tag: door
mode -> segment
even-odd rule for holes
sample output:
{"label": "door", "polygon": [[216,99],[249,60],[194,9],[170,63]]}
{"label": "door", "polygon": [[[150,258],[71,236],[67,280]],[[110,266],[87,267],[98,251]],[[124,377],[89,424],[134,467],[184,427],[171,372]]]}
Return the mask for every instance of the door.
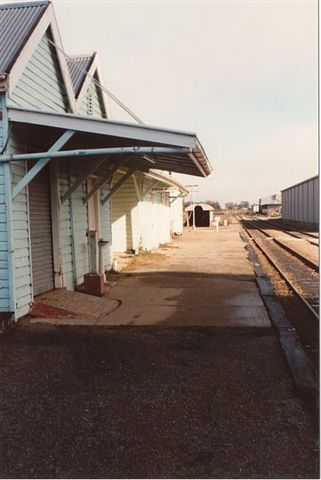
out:
{"label": "door", "polygon": [[33,296],[38,295],[54,288],[53,248],[52,241],[52,232],[51,209],[50,194],[49,169],[47,165],[30,183],[29,186],[29,201],[30,223],[31,250],[32,266]]}

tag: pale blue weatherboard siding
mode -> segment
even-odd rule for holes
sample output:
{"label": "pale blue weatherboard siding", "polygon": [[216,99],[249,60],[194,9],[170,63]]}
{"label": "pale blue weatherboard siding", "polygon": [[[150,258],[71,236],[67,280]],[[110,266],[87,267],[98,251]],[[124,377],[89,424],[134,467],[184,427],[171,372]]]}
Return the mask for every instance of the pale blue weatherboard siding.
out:
{"label": "pale blue weatherboard siding", "polygon": [[[87,192],[86,183],[82,183],[71,197],[72,213],[72,229],[74,237],[74,247],[75,265],[76,285],[83,283],[83,277],[85,273],[88,273],[89,269],[88,248],[87,237],[86,235],[88,227],[88,213],[87,204],[83,205],[83,198]],[[72,175],[71,180],[71,183],[75,183],[76,177]],[[73,168],[72,174],[77,174],[77,169]]]}
{"label": "pale blue weatherboard siding", "polygon": [[[104,265],[107,270],[111,269],[112,261],[112,246],[111,248],[112,240],[111,217],[111,205],[110,200],[103,205],[100,205],[101,225],[101,233],[103,240],[109,241],[110,245],[106,246],[103,251],[104,261]],[[110,189],[109,185],[106,184],[100,189],[101,193],[101,198],[103,198],[109,193]]]}
{"label": "pale blue weatherboard siding", "polygon": [[[0,312],[6,312],[10,310],[9,274],[8,253],[7,230],[8,219],[7,214],[7,208],[5,200],[5,178],[4,165],[0,163]],[[6,140],[5,136],[5,132],[7,129],[5,115],[2,113],[0,123],[0,151],[2,151]],[[2,112],[5,108],[5,96],[0,94],[0,111]]]}
{"label": "pale blue weatherboard siding", "polygon": [[80,115],[85,116],[91,116],[95,117],[106,118],[106,113],[103,106],[102,95],[97,86],[92,82],[91,82],[88,88],[81,106],[79,111]]}
{"label": "pale blue weatherboard siding", "polygon": [[8,255],[7,232],[7,214],[5,202],[4,186],[4,166],[0,164],[0,311],[5,312],[10,310],[9,299],[9,285],[8,262]]}
{"label": "pale blue weatherboard siding", "polygon": [[62,77],[58,60],[53,46],[48,41],[49,35],[47,32],[40,42],[21,77],[18,81],[9,99],[9,104],[22,107],[33,108],[51,111],[68,111],[68,103],[67,96]]}
{"label": "pale blue weatherboard siding", "polygon": [[[69,198],[60,208],[60,232],[61,252],[63,276],[63,285],[68,289],[73,289],[74,285],[74,272],[73,249],[72,237],[71,214],[71,202]],[[59,165],[59,179],[60,197],[67,191],[70,186],[70,181],[69,177],[68,166],[66,162],[61,162]]]}
{"label": "pale blue weatherboard siding", "polygon": [[[89,265],[88,254],[88,247],[86,234],[88,227],[88,206],[83,204],[83,198],[87,191],[86,184],[84,181],[68,200],[61,206],[60,213],[60,233],[62,253],[62,262],[64,282],[65,287],[71,289],[82,283],[84,274],[88,272]],[[82,169],[78,166],[74,164],[68,167],[66,162],[60,163],[59,172],[60,196],[75,182],[76,178],[82,174]],[[111,242],[110,207],[110,202],[106,202],[100,209],[101,219],[101,234],[104,239]],[[104,249],[104,264],[107,269],[111,266],[111,250],[109,246]],[[101,190],[101,196],[105,196],[109,191],[109,185],[104,185]]]}
{"label": "pale blue weatherboard siding", "polygon": [[[18,318],[28,313],[30,303],[32,300],[32,289],[31,266],[29,234],[28,194],[28,191],[26,187],[16,196],[12,203],[13,236],[14,244],[14,250],[15,266],[14,270],[15,280],[16,308],[16,317]],[[26,173],[26,162],[13,162],[11,165],[11,174],[12,188],[16,185]],[[24,151],[23,147],[19,147],[19,144],[12,133],[9,140],[8,149],[9,153],[21,153]]]}

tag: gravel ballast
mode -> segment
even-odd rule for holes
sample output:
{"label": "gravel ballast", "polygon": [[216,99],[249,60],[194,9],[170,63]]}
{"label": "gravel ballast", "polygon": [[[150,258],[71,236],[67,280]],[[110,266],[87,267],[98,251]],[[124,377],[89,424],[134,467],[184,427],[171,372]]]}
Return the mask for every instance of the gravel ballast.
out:
{"label": "gravel ballast", "polygon": [[0,455],[0,478],[273,478],[317,478],[317,453],[315,449],[316,427],[312,416],[301,399],[296,396],[284,357],[270,329],[234,329],[232,336],[226,329],[191,327],[58,327],[37,324],[21,326],[12,334],[2,339],[0,362],[1,404]]}

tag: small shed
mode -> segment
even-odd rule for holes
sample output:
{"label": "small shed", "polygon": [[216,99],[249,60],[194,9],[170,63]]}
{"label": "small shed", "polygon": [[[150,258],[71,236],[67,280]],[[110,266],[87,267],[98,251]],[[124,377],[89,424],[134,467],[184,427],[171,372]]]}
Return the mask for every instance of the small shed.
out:
{"label": "small shed", "polygon": [[206,203],[193,203],[185,208],[185,212],[187,213],[186,222],[187,227],[192,225],[198,227],[210,227],[214,220],[214,208],[210,205]]}

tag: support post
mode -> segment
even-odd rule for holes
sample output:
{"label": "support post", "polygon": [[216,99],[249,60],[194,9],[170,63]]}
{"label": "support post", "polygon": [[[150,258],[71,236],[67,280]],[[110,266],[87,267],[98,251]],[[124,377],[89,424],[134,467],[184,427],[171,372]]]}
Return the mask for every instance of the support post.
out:
{"label": "support post", "polygon": [[61,251],[60,236],[60,219],[59,196],[59,181],[58,166],[55,160],[50,163],[49,167],[50,175],[50,190],[52,230],[53,257],[54,275],[54,284],[55,288],[63,288],[62,265]]}
{"label": "support post", "polygon": [[[0,223],[4,225],[4,230],[0,229],[0,263],[1,267],[0,290],[0,332],[10,325],[11,321],[16,319],[16,296],[14,266],[14,251],[13,228],[11,189],[11,173],[9,164],[0,165]],[[0,153],[6,149],[9,137],[8,117],[6,105],[6,93],[0,93]]]}
{"label": "support post", "polygon": [[106,203],[111,197],[121,186],[132,174],[136,169],[136,166],[132,166],[128,171],[111,189],[109,193],[101,200],[101,203],[102,205]]}
{"label": "support post", "polygon": [[133,175],[133,180],[136,192],[137,198],[139,202],[142,200],[141,196],[141,192],[140,192],[136,176],[135,175],[134,173]]}
{"label": "support post", "polygon": [[10,312],[13,316],[14,321],[15,320],[16,312],[16,295],[15,286],[14,263],[14,251],[13,228],[12,208],[11,189],[11,177],[10,164],[5,164],[7,165],[3,165],[4,169],[5,193],[5,203],[7,223],[7,236],[6,240],[7,246],[8,279],[9,289],[9,304]]}

